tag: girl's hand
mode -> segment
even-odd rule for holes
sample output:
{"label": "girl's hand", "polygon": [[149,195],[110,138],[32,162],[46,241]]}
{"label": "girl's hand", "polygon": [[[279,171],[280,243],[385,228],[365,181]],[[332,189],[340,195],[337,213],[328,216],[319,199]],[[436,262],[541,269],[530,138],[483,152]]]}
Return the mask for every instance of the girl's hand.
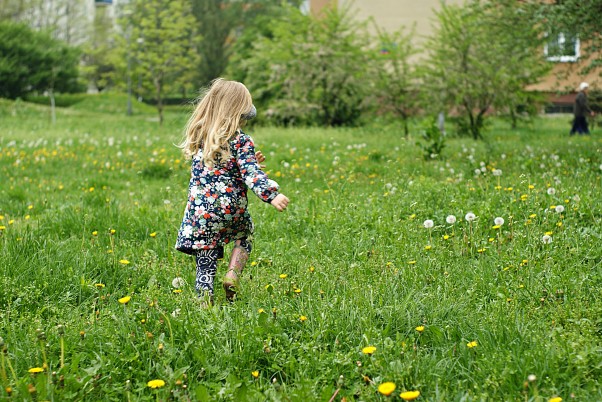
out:
{"label": "girl's hand", "polygon": [[286,209],[289,202],[289,199],[283,194],[279,194],[270,202],[272,206],[274,206],[277,210],[281,212],[285,210]]}
{"label": "girl's hand", "polygon": [[265,160],[266,159],[262,152],[260,151],[256,151],[255,155],[258,163],[262,169],[266,167],[265,165],[261,165]]}

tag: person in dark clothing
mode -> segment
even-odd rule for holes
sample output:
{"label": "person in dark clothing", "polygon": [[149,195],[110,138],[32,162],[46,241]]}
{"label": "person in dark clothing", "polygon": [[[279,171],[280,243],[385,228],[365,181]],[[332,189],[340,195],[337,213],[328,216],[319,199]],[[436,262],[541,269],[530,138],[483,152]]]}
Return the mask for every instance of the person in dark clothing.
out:
{"label": "person in dark clothing", "polygon": [[594,115],[594,112],[590,108],[588,104],[587,94],[589,86],[587,82],[582,82],[579,87],[579,92],[576,97],[574,107],[574,119],[572,127],[570,133],[571,136],[577,133],[581,135],[586,134],[590,134],[588,126],[587,118],[587,114]]}

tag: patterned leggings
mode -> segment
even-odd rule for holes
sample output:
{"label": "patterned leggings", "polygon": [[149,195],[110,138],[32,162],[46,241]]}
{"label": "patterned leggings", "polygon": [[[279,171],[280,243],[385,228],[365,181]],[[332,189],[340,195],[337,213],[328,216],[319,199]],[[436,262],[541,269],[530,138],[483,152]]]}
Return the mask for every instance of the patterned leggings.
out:
{"label": "patterned leggings", "polygon": [[[222,246],[218,248],[198,251],[195,256],[196,258],[196,280],[195,287],[199,295],[207,295],[212,296],[214,289],[213,283],[217,272],[217,263],[219,259],[223,258],[224,251]],[[240,239],[240,245],[235,245],[235,247],[241,247],[249,254],[252,252],[252,244],[246,239]]]}

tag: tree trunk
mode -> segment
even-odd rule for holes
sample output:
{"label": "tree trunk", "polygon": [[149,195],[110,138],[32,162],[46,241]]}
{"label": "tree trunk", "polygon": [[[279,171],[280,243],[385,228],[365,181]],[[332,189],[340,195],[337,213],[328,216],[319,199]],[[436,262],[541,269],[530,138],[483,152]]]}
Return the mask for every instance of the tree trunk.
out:
{"label": "tree trunk", "polygon": [[163,121],[163,110],[162,89],[162,83],[160,79],[157,78],[153,81],[155,81],[156,95],[157,104],[157,108],[159,115],[159,122],[162,127]]}
{"label": "tree trunk", "polygon": [[49,90],[49,95],[51,106],[51,120],[52,124],[55,124],[56,122],[56,113],[55,100],[54,93],[52,89]]}

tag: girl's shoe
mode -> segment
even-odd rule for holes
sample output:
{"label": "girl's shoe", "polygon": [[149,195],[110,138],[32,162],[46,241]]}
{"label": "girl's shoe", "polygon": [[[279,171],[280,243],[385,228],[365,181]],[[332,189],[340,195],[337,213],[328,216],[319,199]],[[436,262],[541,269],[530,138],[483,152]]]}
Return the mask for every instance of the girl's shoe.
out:
{"label": "girl's shoe", "polygon": [[226,298],[229,302],[233,302],[235,300],[238,288],[240,283],[239,276],[241,273],[236,271],[235,269],[229,269],[227,272],[225,277],[223,281],[223,287],[225,291]]}

